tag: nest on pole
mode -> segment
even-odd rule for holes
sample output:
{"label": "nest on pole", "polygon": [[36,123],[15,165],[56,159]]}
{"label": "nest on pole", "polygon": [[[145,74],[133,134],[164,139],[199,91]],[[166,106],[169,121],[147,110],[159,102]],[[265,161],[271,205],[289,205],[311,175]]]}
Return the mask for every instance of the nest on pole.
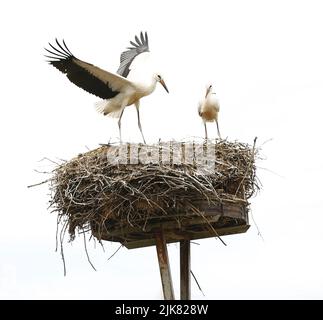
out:
{"label": "nest on pole", "polygon": [[[255,163],[257,151],[254,146],[238,142],[220,141],[201,143],[164,142],[153,145],[127,144],[119,146],[107,145],[79,155],[73,159],[63,163],[54,170],[50,180],[51,198],[50,204],[54,212],[58,212],[58,218],[73,240],[78,232],[91,232],[97,239],[118,241],[125,245],[135,240],[149,239],[149,232],[158,226],[172,224],[173,229],[177,228],[180,235],[174,236],[171,241],[184,237],[192,239],[199,237],[198,233],[210,228],[214,231],[228,223],[239,223],[239,216],[232,216],[231,222],[223,215],[225,205],[231,208],[242,208],[246,217],[248,210],[248,200],[258,189]],[[218,216],[208,213],[208,208],[218,208]],[[247,224],[247,217],[242,224]],[[154,243],[148,240],[147,245]]]}

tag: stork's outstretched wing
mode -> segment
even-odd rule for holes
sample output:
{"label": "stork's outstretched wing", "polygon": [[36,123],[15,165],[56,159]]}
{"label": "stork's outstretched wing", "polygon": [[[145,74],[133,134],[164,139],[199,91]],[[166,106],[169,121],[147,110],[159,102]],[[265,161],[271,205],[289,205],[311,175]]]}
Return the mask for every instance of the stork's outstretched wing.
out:
{"label": "stork's outstretched wing", "polygon": [[118,74],[126,78],[128,75],[130,71],[130,66],[133,61],[135,57],[144,52],[149,52],[148,37],[147,33],[146,31],[144,36],[142,32],[140,34],[140,40],[136,35],[135,38],[136,43],[131,41],[130,40],[130,44],[134,47],[128,47],[127,50],[122,53],[120,57],[120,65],[117,71]]}
{"label": "stork's outstretched wing", "polygon": [[68,79],[76,85],[90,93],[95,95],[103,99],[109,99],[115,97],[123,89],[127,86],[132,86],[132,83],[123,77],[103,70],[93,65],[76,58],[70,51],[63,40],[63,44],[61,44],[56,40],[57,47],[56,47],[49,43],[51,50],[45,48],[45,50],[51,54],[51,56],[45,56],[51,60],[47,61],[62,72],[67,75]]}

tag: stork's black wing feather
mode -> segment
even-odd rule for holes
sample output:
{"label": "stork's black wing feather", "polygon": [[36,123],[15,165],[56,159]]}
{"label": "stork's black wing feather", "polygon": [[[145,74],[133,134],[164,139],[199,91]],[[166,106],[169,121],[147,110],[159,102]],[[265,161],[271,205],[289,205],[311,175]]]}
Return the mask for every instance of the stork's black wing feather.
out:
{"label": "stork's black wing feather", "polygon": [[140,40],[137,35],[135,38],[136,43],[130,40],[130,44],[134,47],[128,47],[127,50],[122,53],[120,59],[120,65],[117,71],[118,74],[124,77],[127,77],[130,71],[130,66],[133,61],[135,57],[144,52],[149,52],[148,37],[147,32],[145,32],[145,36],[142,31],[140,34]]}
{"label": "stork's black wing feather", "polygon": [[102,76],[90,72],[91,68],[104,72],[104,71],[98,68],[91,64],[89,64],[78,59],[73,55],[67,47],[64,41],[61,45],[56,38],[56,43],[59,47],[54,47],[53,45],[49,44],[54,51],[49,50],[45,48],[45,50],[51,54],[51,56],[45,56],[50,59],[48,62],[62,72],[67,76],[69,80],[79,87],[90,93],[95,95],[103,99],[110,99],[116,96],[120,92],[112,89],[108,81],[105,81]]}

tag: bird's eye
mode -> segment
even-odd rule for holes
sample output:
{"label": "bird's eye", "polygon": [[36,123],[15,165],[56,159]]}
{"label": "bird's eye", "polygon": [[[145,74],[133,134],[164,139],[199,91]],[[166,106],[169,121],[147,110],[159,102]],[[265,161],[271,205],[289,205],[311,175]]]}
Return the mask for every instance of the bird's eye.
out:
{"label": "bird's eye", "polygon": [[160,79],[161,79],[161,76],[159,75],[156,76]]}

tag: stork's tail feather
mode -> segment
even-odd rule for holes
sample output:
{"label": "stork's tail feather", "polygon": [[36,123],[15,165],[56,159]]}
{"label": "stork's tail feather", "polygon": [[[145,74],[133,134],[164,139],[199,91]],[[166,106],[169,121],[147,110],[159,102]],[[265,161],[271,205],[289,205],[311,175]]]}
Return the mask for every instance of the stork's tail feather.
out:
{"label": "stork's tail feather", "polygon": [[95,107],[97,111],[105,116],[107,115],[107,116],[115,118],[119,118],[121,114],[121,110],[118,108],[114,108],[113,104],[112,106],[109,100],[102,100],[95,103]]}
{"label": "stork's tail feather", "polygon": [[107,105],[107,100],[102,100],[100,101],[99,101],[95,103],[95,107],[97,111],[98,112],[104,114],[102,115],[106,115],[107,114],[105,110]]}

